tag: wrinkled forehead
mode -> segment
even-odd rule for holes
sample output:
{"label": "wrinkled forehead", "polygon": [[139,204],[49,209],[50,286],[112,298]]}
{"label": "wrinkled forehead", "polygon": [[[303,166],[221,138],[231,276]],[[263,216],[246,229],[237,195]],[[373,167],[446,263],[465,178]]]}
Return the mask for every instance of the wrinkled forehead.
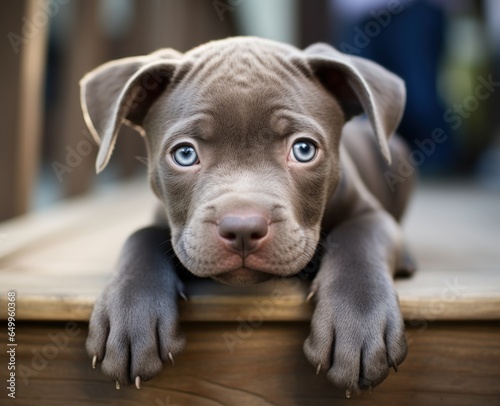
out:
{"label": "wrinkled forehead", "polygon": [[269,54],[265,57],[251,52],[240,51],[229,56],[223,53],[217,53],[196,62],[175,84],[168,97],[168,115],[171,122],[176,121],[178,127],[196,127],[203,121],[207,133],[216,127],[240,133],[257,129],[265,129],[280,133],[290,130],[290,127],[299,125],[302,121],[307,120],[306,107],[302,101],[309,99],[303,96],[310,91],[306,84],[307,78],[301,69],[281,55]]}
{"label": "wrinkled forehead", "polygon": [[205,83],[215,81],[224,80],[234,85],[238,85],[245,88],[250,88],[259,84],[253,81],[258,78],[267,82],[275,82],[286,78],[299,77],[309,77],[312,73],[308,65],[298,54],[295,49],[284,44],[279,44],[253,39],[238,39],[230,42],[218,42],[210,43],[187,53],[184,66],[180,71],[184,79],[189,82],[203,81]]}
{"label": "wrinkled forehead", "polygon": [[281,139],[295,133],[304,133],[315,134],[323,138],[325,137],[323,128],[311,117],[293,109],[278,107],[274,108],[265,108],[261,105],[259,109],[240,109],[234,103],[230,106],[211,106],[197,110],[193,108],[193,113],[174,120],[169,120],[164,132],[165,138],[173,141],[177,138],[188,136],[194,137],[204,141],[226,141],[229,136],[234,140],[241,141],[250,137],[257,138],[261,141]]}

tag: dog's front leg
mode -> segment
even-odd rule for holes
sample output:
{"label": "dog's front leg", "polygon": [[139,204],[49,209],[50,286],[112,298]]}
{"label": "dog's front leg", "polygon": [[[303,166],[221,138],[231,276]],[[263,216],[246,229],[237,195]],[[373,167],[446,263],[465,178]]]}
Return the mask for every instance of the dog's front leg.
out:
{"label": "dog's front leg", "polygon": [[101,362],[102,371],[116,382],[117,387],[134,382],[138,388],[141,382],[150,379],[162,370],[162,362],[170,359],[173,363],[173,355],[182,350],[185,340],[178,327],[177,295],[182,292],[182,285],[175,272],[173,264],[169,259],[173,255],[168,232],[157,227],[149,227],[140,230],[131,235],[123,247],[117,271],[108,285],[97,300],[91,318],[86,346],[94,368],[97,362]]}
{"label": "dog's front leg", "polygon": [[326,242],[326,251],[318,273],[311,286],[316,302],[316,307],[313,315],[310,334],[305,343],[304,348],[306,356],[317,369],[326,371],[328,379],[337,386],[356,393],[363,389],[372,388],[379,384],[388,376],[390,366],[395,368],[406,358],[407,350],[403,320],[392,278],[401,249],[399,225],[386,213],[381,211],[371,211],[344,222],[331,232]]}

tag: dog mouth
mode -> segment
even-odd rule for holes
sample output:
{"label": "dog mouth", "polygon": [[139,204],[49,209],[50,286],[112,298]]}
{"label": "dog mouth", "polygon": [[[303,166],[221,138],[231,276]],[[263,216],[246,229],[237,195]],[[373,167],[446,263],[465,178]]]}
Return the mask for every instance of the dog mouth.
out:
{"label": "dog mouth", "polygon": [[224,272],[216,275],[212,275],[211,278],[216,281],[223,284],[233,286],[239,286],[255,284],[261,283],[266,281],[276,276],[266,272],[244,267],[239,268]]}
{"label": "dog mouth", "polygon": [[290,230],[291,226],[286,227],[285,223],[280,223],[281,228],[275,230],[268,240],[258,249],[248,252],[237,252],[233,249],[228,249],[226,242],[221,240],[216,227],[200,227],[195,230],[187,228],[179,233],[174,233],[172,245],[179,260],[188,271],[201,278],[209,278],[225,285],[238,286],[258,284],[274,278],[291,276],[301,271],[308,263],[314,255],[317,242],[312,230],[299,228]]}

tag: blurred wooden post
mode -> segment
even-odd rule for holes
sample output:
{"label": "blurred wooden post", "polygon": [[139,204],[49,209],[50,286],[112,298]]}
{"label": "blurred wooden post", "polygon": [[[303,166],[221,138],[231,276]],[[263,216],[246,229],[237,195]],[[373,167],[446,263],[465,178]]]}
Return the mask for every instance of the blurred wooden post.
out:
{"label": "blurred wooden post", "polygon": [[[56,155],[54,160],[71,168],[71,172],[65,173],[60,178],[65,196],[71,196],[86,192],[91,188],[95,172],[95,158],[97,151],[97,146],[88,136],[87,128],[83,118],[80,103],[79,81],[84,74],[96,67],[105,60],[105,53],[106,45],[99,26],[98,9],[98,0],[87,0],[67,4],[76,8],[74,15],[75,17],[67,40],[64,45],[61,73],[60,113],[59,126],[57,130]],[[81,141],[92,142],[93,147],[90,153],[79,157],[78,161],[70,164],[67,157],[70,150],[77,151],[78,145]]]}
{"label": "blurred wooden post", "polygon": [[24,1],[2,2],[0,6],[0,24],[6,36],[0,43],[0,53],[2,57],[2,91],[0,95],[0,122],[2,126],[2,135],[0,139],[0,188],[2,197],[0,201],[0,220],[24,213],[29,209],[32,191],[36,181],[39,159],[43,111],[43,99],[47,35],[50,21],[46,0],[28,0]]}
{"label": "blurred wooden post", "polygon": [[298,23],[300,34],[300,39],[299,43],[300,47],[306,47],[316,42],[325,42],[329,43],[332,41],[329,24],[329,15],[330,11],[328,5],[328,0],[315,0],[315,1],[299,0],[299,14],[300,18]]}

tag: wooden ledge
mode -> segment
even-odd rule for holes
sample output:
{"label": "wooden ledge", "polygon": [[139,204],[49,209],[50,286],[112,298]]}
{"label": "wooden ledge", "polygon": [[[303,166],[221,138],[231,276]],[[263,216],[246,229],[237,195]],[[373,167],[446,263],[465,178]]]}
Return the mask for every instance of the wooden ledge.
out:
{"label": "wooden ledge", "polygon": [[[6,290],[15,290],[17,294],[17,320],[88,321],[96,296],[108,279],[123,242],[131,232],[147,224],[151,218],[155,202],[144,181],[114,187],[96,195],[63,203],[44,212],[35,213],[0,225],[0,275],[2,282],[0,306],[6,308]],[[405,226],[410,243],[419,259],[421,269],[413,278],[397,280],[396,285],[405,319],[409,321],[424,320],[500,320],[500,255],[498,247],[500,223],[497,211],[498,195],[476,190],[473,186],[437,186],[419,188]],[[271,321],[304,321],[310,318],[313,306],[305,301],[308,285],[296,278],[288,281],[279,280],[252,287],[232,288],[222,286],[208,280],[190,284],[187,288],[188,302],[180,302],[181,319],[185,321],[227,321],[261,319]]]}
{"label": "wooden ledge", "polygon": [[[397,280],[396,285],[404,318],[409,321],[431,320],[500,320],[500,296],[493,285],[500,286],[499,272],[493,271],[478,271],[472,276],[463,272],[454,273],[425,271],[410,280]],[[279,280],[256,287],[254,291],[249,288],[228,288],[209,281],[202,281],[189,284],[187,288],[188,301],[179,300],[181,321],[234,321],[261,318],[267,321],[305,321],[310,319],[314,307],[305,301],[308,287],[307,283],[294,279],[286,282]],[[14,283],[17,296],[17,320],[60,321],[88,321],[97,294],[105,283],[95,283],[94,295],[85,295],[58,293],[43,294],[43,284],[38,284],[40,291],[36,293],[29,293],[25,286]],[[477,278],[488,280],[492,283],[489,290]],[[6,293],[0,301],[0,306],[6,307]],[[74,283],[74,280],[67,279],[68,283]]]}

